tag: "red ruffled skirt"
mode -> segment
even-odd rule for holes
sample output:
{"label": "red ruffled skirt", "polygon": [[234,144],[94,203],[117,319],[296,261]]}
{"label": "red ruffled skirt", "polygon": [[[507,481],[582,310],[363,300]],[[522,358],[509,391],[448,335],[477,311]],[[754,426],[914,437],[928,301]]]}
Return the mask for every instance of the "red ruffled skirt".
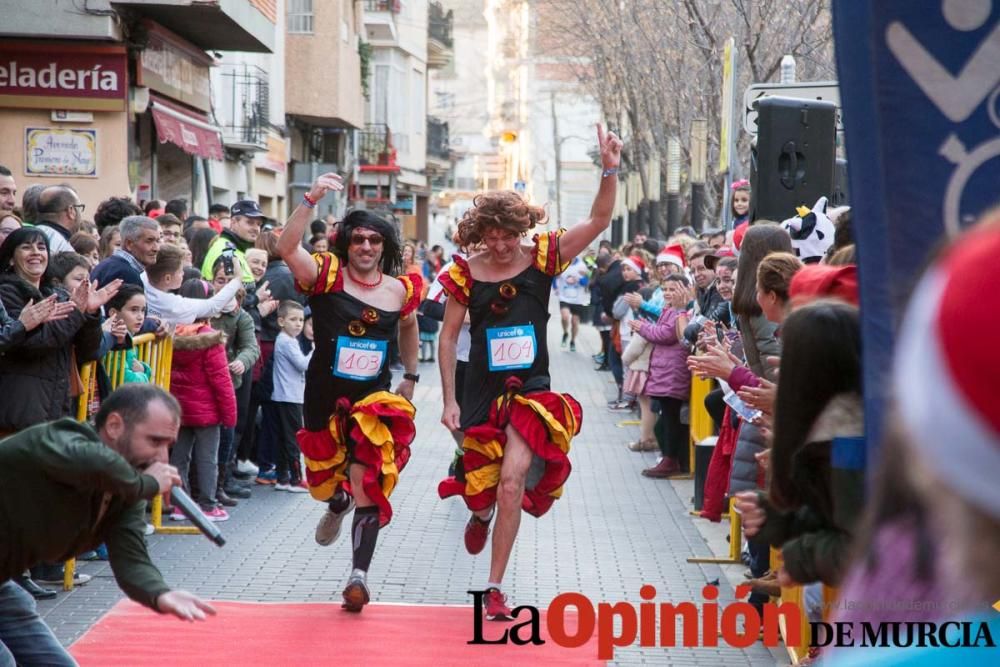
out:
{"label": "red ruffled skirt", "polygon": [[522,502],[523,510],[535,517],[544,515],[560,495],[571,470],[568,454],[572,438],[579,433],[582,420],[582,408],[571,395],[547,391],[519,394],[520,382],[513,379],[507,386],[507,392],[495,401],[486,422],[466,429],[464,436],[462,462],[464,481],[453,476],[441,482],[438,489],[440,498],[462,496],[469,509],[475,511],[486,509],[495,503],[507,437],[505,429],[510,423],[525,440],[532,452],[544,465],[540,479],[530,488],[526,488]]}
{"label": "red ruffled skirt", "polygon": [[364,465],[363,491],[379,507],[380,525],[385,526],[392,518],[392,508],[388,500],[398,481],[399,474],[410,458],[410,447],[415,435],[414,418],[416,410],[410,402],[401,396],[385,391],[378,391],[351,405],[347,399],[340,399],[330,420],[328,429],[321,431],[308,431],[302,428],[297,434],[297,441],[306,461],[306,480],[311,494],[315,499],[326,502],[340,488],[351,491],[347,467],[352,462]]}

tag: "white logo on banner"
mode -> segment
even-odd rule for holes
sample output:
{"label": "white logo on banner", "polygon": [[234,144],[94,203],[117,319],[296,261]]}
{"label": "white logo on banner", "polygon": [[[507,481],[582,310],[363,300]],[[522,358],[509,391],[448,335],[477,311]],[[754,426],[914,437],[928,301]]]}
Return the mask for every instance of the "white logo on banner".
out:
{"label": "white logo on banner", "polygon": [[[1000,94],[1000,24],[996,26],[980,44],[956,76],[952,75],[912,34],[902,23],[895,21],[888,26],[886,36],[887,46],[906,71],[938,109],[953,123],[962,123],[988,98],[988,111],[991,122],[1000,129],[1000,119],[995,110]],[[962,193],[971,176],[983,164],[1000,155],[1000,137],[993,138],[968,151],[956,134],[950,133],[938,152],[956,166],[946,190],[944,202],[944,221],[946,233],[953,236],[961,232],[962,225],[960,206]],[[947,24],[958,31],[972,31],[984,26],[992,11],[992,0],[941,0],[942,11]]]}

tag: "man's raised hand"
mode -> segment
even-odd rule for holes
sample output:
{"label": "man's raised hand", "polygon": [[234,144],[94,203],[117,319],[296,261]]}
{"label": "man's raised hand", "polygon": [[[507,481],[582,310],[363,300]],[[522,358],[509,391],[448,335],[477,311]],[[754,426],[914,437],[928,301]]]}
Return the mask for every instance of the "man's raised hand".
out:
{"label": "man's raised hand", "polygon": [[606,132],[601,124],[597,124],[598,140],[603,169],[619,168],[621,157],[621,151],[624,143],[621,140],[615,133],[610,131]]}

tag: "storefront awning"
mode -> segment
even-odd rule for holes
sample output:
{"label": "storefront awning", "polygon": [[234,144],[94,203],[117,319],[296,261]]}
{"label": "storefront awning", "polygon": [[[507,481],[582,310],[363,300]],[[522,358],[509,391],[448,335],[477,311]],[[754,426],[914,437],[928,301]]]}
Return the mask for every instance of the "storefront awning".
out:
{"label": "storefront awning", "polygon": [[224,157],[220,128],[198,118],[196,114],[179,111],[160,102],[153,101],[151,109],[160,143],[170,142],[192,155],[222,161]]}

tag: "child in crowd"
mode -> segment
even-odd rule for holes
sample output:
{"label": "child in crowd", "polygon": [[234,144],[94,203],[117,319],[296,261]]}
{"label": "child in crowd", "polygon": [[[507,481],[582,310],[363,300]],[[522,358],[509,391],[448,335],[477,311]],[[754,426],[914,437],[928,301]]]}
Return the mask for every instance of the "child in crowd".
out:
{"label": "child in crowd", "polygon": [[125,284],[119,291],[106,305],[108,320],[112,322],[110,336],[114,338],[112,349],[125,347],[124,383],[150,383],[152,374],[150,367],[139,359],[130,339],[138,334],[145,320],[146,314],[146,299],[143,289],[137,285]]}
{"label": "child in crowd", "polygon": [[[246,291],[241,287],[234,298],[223,307],[221,314],[211,320],[211,326],[225,335],[226,341],[227,360],[237,402],[238,423],[244,407],[239,404],[244,396],[249,399],[248,387],[241,391],[242,384],[251,382],[248,370],[253,368],[260,354],[253,318],[242,306]],[[219,459],[219,487],[217,493],[220,503],[228,507],[236,506],[237,502],[234,498],[250,498],[249,490],[236,483],[232,475],[235,458],[234,444],[236,429],[223,429],[220,442]],[[217,292],[221,292],[233,277],[228,271],[228,265],[221,261],[215,264],[213,285]]]}
{"label": "child in crowd", "polygon": [[268,266],[268,255],[266,250],[258,248],[249,248],[245,254],[245,258],[256,283],[260,285]]}
{"label": "child in crowd", "polygon": [[70,294],[89,278],[90,266],[88,260],[80,254],[73,252],[52,254],[49,264],[49,274],[53,287],[61,289]]}
{"label": "child in crowd", "polygon": [[189,324],[200,319],[207,319],[218,315],[242,287],[239,277],[234,277],[208,298],[186,298],[175,293],[183,283],[185,251],[180,247],[164,244],[158,251],[156,261],[141,275],[147,294],[148,315],[169,324]]}
{"label": "child in crowd", "polygon": [[[189,487],[188,472],[193,454],[196,461],[198,484],[196,497],[205,516],[212,521],[226,521],[230,515],[219,505],[216,493],[218,478],[218,451],[220,439],[220,427],[234,427],[236,423],[235,395],[229,371],[223,334],[210,326],[206,317],[191,324],[177,326],[171,372],[171,392],[178,400],[182,408],[181,429],[170,456],[170,463],[177,467],[185,487]],[[181,294],[189,298],[208,299],[212,294],[211,284],[199,279],[191,279],[182,284]],[[176,507],[169,517],[173,520],[183,520],[184,516]]]}
{"label": "child in crowd", "polygon": [[296,437],[297,432],[302,426],[302,405],[304,400],[305,373],[313,353],[303,354],[298,338],[304,327],[305,314],[303,306],[291,300],[286,300],[279,305],[278,320],[281,330],[275,342],[273,357],[273,389],[270,406],[277,426],[277,480],[275,489],[305,494],[308,490],[303,483],[299,450]]}

